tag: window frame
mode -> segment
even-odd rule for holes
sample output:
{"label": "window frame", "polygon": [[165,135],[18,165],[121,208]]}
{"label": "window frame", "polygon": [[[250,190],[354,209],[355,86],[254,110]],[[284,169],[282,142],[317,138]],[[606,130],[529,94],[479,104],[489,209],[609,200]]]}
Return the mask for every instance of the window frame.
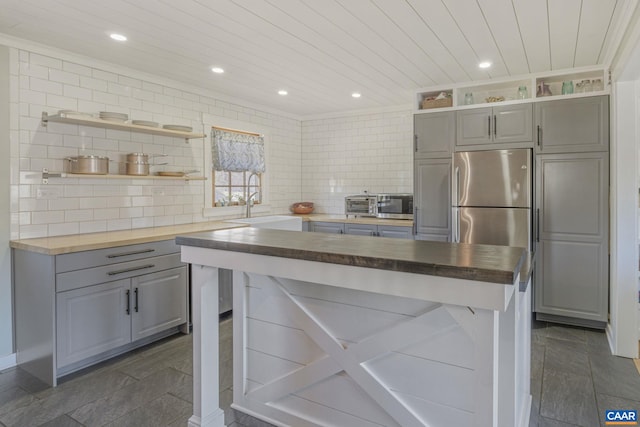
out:
{"label": "window frame", "polygon": [[[261,203],[251,208],[252,213],[271,213],[271,207],[269,204],[269,169],[271,155],[270,150],[270,129],[261,125],[204,113],[203,116],[204,132],[207,136],[204,139],[203,147],[204,167],[204,175],[206,179],[204,186],[204,203],[202,211],[202,216],[206,218],[225,217],[229,218],[236,217],[244,217],[246,210],[246,205],[239,205],[219,207],[214,207],[214,175],[212,170],[211,149],[211,137],[214,127],[224,128],[228,129],[260,134],[264,137],[265,151],[265,159],[266,171],[260,174],[261,178],[260,182],[261,190]],[[193,139],[189,141],[197,141]]]}

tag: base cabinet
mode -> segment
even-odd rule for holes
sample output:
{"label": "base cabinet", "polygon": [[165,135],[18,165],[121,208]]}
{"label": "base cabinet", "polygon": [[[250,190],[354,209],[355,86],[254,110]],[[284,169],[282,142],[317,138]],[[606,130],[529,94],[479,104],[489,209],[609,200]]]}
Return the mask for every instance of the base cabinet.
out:
{"label": "base cabinet", "polygon": [[186,290],[187,276],[187,266],[137,277],[131,279],[131,295],[132,301],[131,324],[132,341],[144,338],[185,323],[187,319],[187,294]]}
{"label": "base cabinet", "polygon": [[179,331],[187,332],[189,320],[189,287],[188,266],[180,261],[180,247],[172,240],[57,255],[49,255],[13,249],[16,333],[16,358],[19,366],[48,384],[55,386],[59,377]]}
{"label": "base cabinet", "polygon": [[131,343],[131,324],[130,315],[126,312],[129,302],[130,279],[116,281],[58,293],[56,297],[57,319],[56,325],[57,335],[56,367],[62,367],[126,344]]}
{"label": "base cabinet", "polygon": [[402,226],[367,224],[349,223],[327,222],[314,221],[310,223],[309,230],[315,232],[369,236],[409,239],[413,239],[412,226]]}

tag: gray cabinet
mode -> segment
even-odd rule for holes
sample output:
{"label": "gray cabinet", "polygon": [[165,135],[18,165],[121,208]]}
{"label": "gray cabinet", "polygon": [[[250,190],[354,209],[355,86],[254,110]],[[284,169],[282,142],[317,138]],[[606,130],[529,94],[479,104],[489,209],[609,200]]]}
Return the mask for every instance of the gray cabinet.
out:
{"label": "gray cabinet", "polygon": [[337,234],[344,234],[344,223],[327,222],[315,221],[311,221],[309,227],[311,232],[317,232]]}
{"label": "gray cabinet", "polygon": [[130,304],[130,279],[119,280],[58,293],[56,297],[57,319],[56,325],[57,345],[57,367],[66,366],[131,342],[130,312],[126,311]]}
{"label": "gray cabinet", "polygon": [[608,153],[538,154],[536,169],[536,224],[537,256],[536,271],[535,310],[541,319],[562,321],[590,326],[602,327],[607,323],[608,302]]}
{"label": "gray cabinet", "polygon": [[609,143],[609,99],[607,95],[601,96],[542,102],[536,103],[536,153],[561,153],[595,151],[607,151]]}
{"label": "gray cabinet", "polygon": [[451,158],[443,159],[416,159],[414,169],[414,195],[416,240],[426,240],[449,241],[451,234]]}
{"label": "gray cabinet", "polygon": [[401,226],[378,225],[378,236],[381,237],[394,238],[409,239],[413,239],[413,231],[412,227]]}
{"label": "gray cabinet", "polygon": [[187,266],[140,276],[131,279],[131,296],[132,300],[131,319],[131,330],[132,340],[135,341],[183,324],[187,322]]}
{"label": "gray cabinet", "polygon": [[414,115],[414,146],[415,156],[421,158],[443,158],[450,157],[455,143],[455,114],[452,110],[448,112],[430,113],[418,114]]}
{"label": "gray cabinet", "polygon": [[519,104],[507,106],[481,108],[456,111],[456,146],[468,148],[473,146],[494,144],[533,143],[533,109],[531,104]]}
{"label": "gray cabinet", "polygon": [[12,254],[14,274],[17,364],[47,383],[55,386],[59,377],[95,363],[182,330],[188,332],[188,268],[180,259],[180,247],[172,240],[56,255],[48,255],[14,249]]}
{"label": "gray cabinet", "polygon": [[360,224],[346,223],[344,226],[345,234],[356,235],[373,236],[393,238],[411,239],[413,238],[412,231],[412,227],[406,226],[374,225],[376,224]]}

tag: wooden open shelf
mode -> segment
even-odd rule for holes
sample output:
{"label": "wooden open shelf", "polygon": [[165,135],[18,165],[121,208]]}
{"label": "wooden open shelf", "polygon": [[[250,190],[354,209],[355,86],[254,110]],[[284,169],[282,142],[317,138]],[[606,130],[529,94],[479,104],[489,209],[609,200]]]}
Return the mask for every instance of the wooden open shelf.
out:
{"label": "wooden open shelf", "polygon": [[48,178],[68,178],[91,179],[137,179],[168,180],[199,181],[204,181],[208,179],[203,176],[169,176],[147,175],[142,176],[138,175],[106,174],[76,174],[64,172],[50,172],[46,169],[42,169],[42,180],[43,184],[48,183]]}
{"label": "wooden open shelf", "polygon": [[160,127],[156,128],[152,127],[136,125],[124,122],[110,121],[83,115],[63,114],[50,115],[44,111],[42,114],[42,121],[45,126],[49,122],[55,122],[72,124],[118,130],[128,131],[179,138],[183,138],[186,140],[206,137],[206,134],[201,133],[187,132],[164,129]]}

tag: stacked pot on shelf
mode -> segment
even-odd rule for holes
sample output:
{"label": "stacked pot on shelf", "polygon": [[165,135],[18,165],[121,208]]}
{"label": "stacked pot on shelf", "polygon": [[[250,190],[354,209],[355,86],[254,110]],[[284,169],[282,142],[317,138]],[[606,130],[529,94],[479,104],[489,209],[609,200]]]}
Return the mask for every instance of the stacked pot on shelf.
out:
{"label": "stacked pot on shelf", "polygon": [[165,156],[167,155],[153,155],[142,153],[127,153],[126,170],[126,174],[129,175],[144,176],[149,175],[150,171],[150,167],[151,163],[149,162],[149,158]]}

